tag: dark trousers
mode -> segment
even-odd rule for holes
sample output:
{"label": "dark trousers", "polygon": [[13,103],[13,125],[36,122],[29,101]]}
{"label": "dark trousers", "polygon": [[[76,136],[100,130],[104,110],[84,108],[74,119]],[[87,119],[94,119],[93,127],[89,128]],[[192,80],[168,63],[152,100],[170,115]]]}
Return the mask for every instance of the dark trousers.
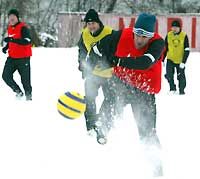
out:
{"label": "dark trousers", "polygon": [[110,81],[110,90],[112,90],[115,97],[110,103],[114,103],[111,105],[115,108],[119,108],[122,113],[122,108],[127,104],[131,104],[132,111],[134,115],[138,129],[139,135],[142,140],[146,138],[152,137],[153,133],[155,132],[156,124],[156,108],[155,95],[146,93],[136,88],[125,83],[115,76],[114,75]]}
{"label": "dark trousers", "polygon": [[173,63],[171,60],[167,60],[166,70],[166,74],[165,76],[168,81],[170,88],[170,90],[176,90],[176,86],[174,82],[174,74],[176,69],[177,75],[177,79],[179,83],[178,86],[180,91],[184,91],[184,90],[186,86],[185,68],[183,69],[180,68],[178,64]]}
{"label": "dark trousers", "polygon": [[[85,79],[85,85],[84,83],[85,90],[86,108],[85,115],[87,130],[89,130],[93,128],[95,124],[95,123],[99,118],[98,114],[97,116],[96,102],[96,98],[98,95],[98,91],[102,86],[102,90],[104,95],[104,99],[108,99],[109,97],[109,91],[107,85],[107,80],[106,78],[102,78],[94,75],[87,75],[87,76]],[[108,109],[109,111],[109,113],[106,113],[110,115],[111,114],[110,110],[112,109]]]}
{"label": "dark trousers", "polygon": [[3,72],[2,77],[6,84],[15,92],[20,92],[22,91],[18,85],[13,78],[13,75],[16,70],[19,72],[21,79],[22,84],[26,95],[28,95],[32,93],[31,81],[30,68],[30,57],[22,59],[13,59],[9,57],[8,57],[6,62],[4,68]]}
{"label": "dark trousers", "polygon": [[[159,154],[160,146],[160,142],[158,137],[156,133],[156,106],[155,95],[146,93],[136,88],[125,83],[115,76],[114,76],[109,80],[109,84],[110,94],[113,94],[112,97],[110,101],[107,105],[108,107],[110,104],[110,108],[115,108],[111,111],[116,111],[116,108],[120,109],[116,112],[122,112],[123,107],[127,106],[126,105],[126,104],[130,104],[132,109],[137,126],[141,142],[145,147],[145,155],[150,164],[152,168],[153,175],[156,176],[162,176],[162,163]],[[108,112],[106,106],[103,113],[107,113]],[[153,159],[153,161],[149,160],[149,158]],[[105,98],[104,101],[106,100]]]}

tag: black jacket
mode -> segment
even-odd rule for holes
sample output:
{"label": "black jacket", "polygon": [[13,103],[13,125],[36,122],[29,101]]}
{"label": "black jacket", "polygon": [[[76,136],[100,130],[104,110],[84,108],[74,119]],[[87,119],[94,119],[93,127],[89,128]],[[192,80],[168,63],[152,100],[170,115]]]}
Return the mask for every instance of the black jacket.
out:
{"label": "black jacket", "polygon": [[[83,72],[84,73],[91,73],[96,65],[98,65],[102,67],[102,68],[106,68],[111,65],[109,65],[107,59],[106,60],[105,55],[102,57],[100,57],[94,53],[93,49],[92,48],[89,54],[88,52],[85,45],[83,41],[83,38],[81,34],[81,36],[78,43],[79,50],[78,53],[79,70]],[[92,34],[94,37],[99,35],[102,31],[104,27],[103,24],[100,24],[100,29],[94,34]],[[113,32],[113,30],[111,34],[106,36],[102,39],[101,40],[108,37],[109,35],[110,37]],[[85,70],[85,66],[90,67],[86,69]]]}

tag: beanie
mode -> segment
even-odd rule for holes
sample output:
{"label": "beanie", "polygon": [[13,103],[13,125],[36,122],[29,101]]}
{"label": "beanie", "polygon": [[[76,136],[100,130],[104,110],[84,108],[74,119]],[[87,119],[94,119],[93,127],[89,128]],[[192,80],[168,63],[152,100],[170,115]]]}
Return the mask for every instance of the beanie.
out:
{"label": "beanie", "polygon": [[151,37],[155,36],[154,35],[155,30],[156,18],[154,15],[149,14],[145,13],[141,13],[138,17],[136,22],[135,25],[134,29],[134,33],[140,36]]}
{"label": "beanie", "polygon": [[9,17],[11,14],[14,15],[19,19],[19,14],[18,10],[14,9],[10,9],[12,10],[9,10],[8,15]]}
{"label": "beanie", "polygon": [[101,23],[100,19],[99,18],[98,13],[93,9],[89,9],[85,16],[84,20],[86,23],[89,22],[94,22]]}
{"label": "beanie", "polygon": [[181,25],[179,21],[178,20],[174,20],[171,25],[173,27],[181,27]]}

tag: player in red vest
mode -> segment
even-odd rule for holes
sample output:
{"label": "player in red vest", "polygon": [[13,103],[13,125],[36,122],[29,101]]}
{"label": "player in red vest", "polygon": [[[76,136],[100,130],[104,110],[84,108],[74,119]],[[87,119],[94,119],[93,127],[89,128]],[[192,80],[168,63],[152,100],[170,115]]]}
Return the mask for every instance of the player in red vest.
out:
{"label": "player in red vest", "polygon": [[[114,95],[116,100],[113,100],[113,106],[116,108],[130,104],[132,108],[138,129],[139,135],[142,142],[150,149],[149,146],[155,146],[158,150],[160,147],[160,143],[156,133],[156,107],[155,94],[159,93],[161,86],[161,65],[165,43],[161,36],[155,32],[156,17],[153,15],[143,13],[139,15],[134,28],[127,28],[120,31],[116,31],[112,36],[98,43],[95,48],[100,52],[97,53],[105,54],[107,58],[113,65],[113,75],[109,82],[110,88]],[[153,171],[155,176],[159,176],[162,175],[162,166],[159,158],[157,159],[158,163],[153,165]],[[108,104],[102,103],[106,106],[101,108],[104,109],[108,108]],[[152,158],[158,158],[157,154]],[[105,122],[110,119],[104,119]],[[106,113],[103,110],[102,113]]]}
{"label": "player in red vest", "polygon": [[17,70],[19,73],[21,77],[22,84],[25,92],[26,100],[32,100],[32,90],[30,76],[30,57],[32,56],[31,43],[30,33],[28,28],[27,26],[24,22],[20,22],[19,19],[19,12],[15,9],[11,9],[8,14],[8,19],[9,23],[8,30],[7,29],[8,36],[3,40],[8,44],[2,49],[3,53],[6,53],[8,49],[8,57],[6,62],[4,68],[2,76],[3,79],[10,88],[16,93],[16,97],[22,98],[24,94],[13,78],[13,73]]}

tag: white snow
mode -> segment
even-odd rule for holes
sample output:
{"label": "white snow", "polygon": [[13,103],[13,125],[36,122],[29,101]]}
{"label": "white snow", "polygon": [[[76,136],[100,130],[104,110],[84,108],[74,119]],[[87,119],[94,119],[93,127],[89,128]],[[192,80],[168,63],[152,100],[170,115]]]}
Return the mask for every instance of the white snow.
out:
{"label": "white snow", "polygon": [[[31,61],[32,71],[33,101],[29,102],[16,100],[14,94],[5,84],[1,78],[0,87],[0,179],[78,179],[82,178],[89,179],[133,179],[148,178],[148,168],[145,168],[143,156],[139,144],[137,131],[133,116],[129,105],[125,110],[124,119],[117,122],[108,139],[108,144],[102,146],[97,143],[95,138],[87,135],[85,125],[84,117],[74,120],[68,120],[63,117],[57,112],[56,105],[58,97],[63,93],[67,91],[75,91],[84,94],[83,82],[80,73],[77,69],[77,48],[62,49],[44,48],[34,48]],[[161,92],[157,97],[157,110],[158,114],[157,123],[157,128],[163,149],[162,153],[163,157],[165,175],[162,179],[198,179],[200,176],[199,170],[200,154],[199,155],[200,147],[199,143],[200,129],[199,105],[200,93],[200,77],[199,73],[200,61],[200,53],[191,53],[186,66],[187,84],[186,95],[182,96],[176,95],[168,96],[168,84],[163,77],[163,87]],[[0,68],[1,74],[7,56],[1,53]],[[102,91],[98,99],[99,106],[102,99]],[[19,77],[16,72],[15,79],[20,82]]]}
{"label": "white snow", "polygon": [[41,33],[40,32],[40,37],[43,42],[47,40],[45,39],[49,39],[48,38],[54,41],[57,41],[58,40],[57,37],[52,36],[52,35],[45,32]]}

